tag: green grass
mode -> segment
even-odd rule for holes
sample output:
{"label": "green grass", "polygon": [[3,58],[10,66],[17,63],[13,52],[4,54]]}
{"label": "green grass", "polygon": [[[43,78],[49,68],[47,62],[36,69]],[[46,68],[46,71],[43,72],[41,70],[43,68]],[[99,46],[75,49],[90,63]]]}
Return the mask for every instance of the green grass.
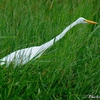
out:
{"label": "green grass", "polygon": [[[11,64],[7,69],[5,66],[0,66],[0,100],[87,100],[92,98],[88,98],[88,95],[99,96],[100,98],[100,29],[99,25],[82,25],[84,24],[76,26],[67,33],[66,36],[45,52],[39,59],[30,61],[26,65],[15,68],[13,68]],[[74,1],[68,0],[29,0],[1,0],[0,3],[0,58],[1,58],[14,51],[19,49],[33,46],[40,45],[48,41],[60,33],[61,33],[64,28],[81,16],[94,21],[100,23],[100,14],[99,7],[100,9],[99,0],[78,0]]]}

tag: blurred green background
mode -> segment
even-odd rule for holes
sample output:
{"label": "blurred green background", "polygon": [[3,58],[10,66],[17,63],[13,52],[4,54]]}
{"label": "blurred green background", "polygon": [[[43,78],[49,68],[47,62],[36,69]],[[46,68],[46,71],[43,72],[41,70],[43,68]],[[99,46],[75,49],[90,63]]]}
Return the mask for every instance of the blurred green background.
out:
{"label": "blurred green background", "polygon": [[27,64],[23,66],[18,67],[14,69],[10,64],[9,68],[5,68],[5,66],[0,66],[0,100],[85,100],[89,99],[89,95],[100,96],[100,38],[100,25],[99,27],[100,19],[100,5],[99,0],[77,0],[73,1],[69,0],[0,0],[0,54],[0,58],[1,58],[14,51],[20,49],[24,48],[43,44],[62,32],[65,27],[66,27],[78,18],[81,17],[98,22],[98,25],[82,24],[76,26],[67,33],[66,36],[49,49],[38,59],[34,61],[31,61]]}

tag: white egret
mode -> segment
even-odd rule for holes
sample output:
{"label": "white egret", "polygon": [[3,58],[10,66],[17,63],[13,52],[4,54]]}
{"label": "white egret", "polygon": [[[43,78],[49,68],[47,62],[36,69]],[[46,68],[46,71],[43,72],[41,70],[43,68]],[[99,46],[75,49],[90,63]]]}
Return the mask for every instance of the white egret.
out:
{"label": "white egret", "polygon": [[0,60],[0,65],[2,65],[6,64],[6,68],[10,63],[13,63],[15,68],[15,66],[23,65],[30,61],[31,59],[35,59],[40,57],[44,52],[46,50],[54,44],[54,42],[56,42],[62,38],[66,33],[68,31],[73,27],[78,24],[83,23],[97,24],[97,22],[91,21],[81,17],[79,18],[74,22],[64,29],[62,33],[57,36],[49,41],[39,46],[37,46],[26,48],[19,50],[16,51],[11,53],[11,54],[8,55],[1,59]]}

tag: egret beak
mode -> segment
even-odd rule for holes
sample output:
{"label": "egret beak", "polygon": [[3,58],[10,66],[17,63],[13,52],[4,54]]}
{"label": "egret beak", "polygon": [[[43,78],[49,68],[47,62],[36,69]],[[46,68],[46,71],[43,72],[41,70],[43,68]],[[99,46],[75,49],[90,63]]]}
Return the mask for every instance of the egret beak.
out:
{"label": "egret beak", "polygon": [[93,21],[87,20],[83,20],[86,22],[90,24],[98,24],[98,23]]}

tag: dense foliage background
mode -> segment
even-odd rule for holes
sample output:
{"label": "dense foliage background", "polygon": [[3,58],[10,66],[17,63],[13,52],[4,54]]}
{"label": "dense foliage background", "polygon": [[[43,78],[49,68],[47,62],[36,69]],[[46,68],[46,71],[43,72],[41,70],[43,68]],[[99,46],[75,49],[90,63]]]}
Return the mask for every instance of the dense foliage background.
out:
{"label": "dense foliage background", "polygon": [[4,66],[0,66],[0,100],[85,100],[89,99],[89,95],[96,96],[100,96],[100,38],[100,25],[99,27],[100,19],[100,5],[99,0],[12,0],[0,0],[0,58],[1,58],[14,51],[20,49],[24,48],[43,44],[62,32],[64,28],[81,16],[88,19],[98,22],[98,25],[82,24],[76,26],[67,33],[66,36],[49,49],[38,59],[34,61],[33,60],[26,64],[26,65],[15,68],[11,65],[7,68]]}

